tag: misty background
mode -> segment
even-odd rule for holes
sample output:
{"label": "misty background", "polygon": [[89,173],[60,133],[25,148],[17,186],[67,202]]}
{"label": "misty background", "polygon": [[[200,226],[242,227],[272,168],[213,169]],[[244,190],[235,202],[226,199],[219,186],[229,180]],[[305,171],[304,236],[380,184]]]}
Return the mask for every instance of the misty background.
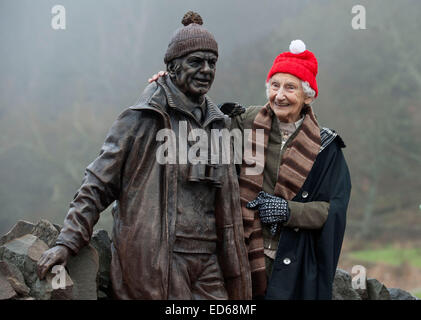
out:
{"label": "misty background", "polygon": [[[245,105],[262,105],[266,102],[264,85],[267,73],[276,55],[287,50],[291,40],[302,39],[319,60],[318,84],[320,94],[313,107],[321,125],[336,130],[346,143],[344,153],[350,169],[353,187],[348,213],[347,227],[339,266],[350,272],[353,265],[359,264],[366,267],[368,277],[377,278],[389,287],[401,287],[421,297],[421,83],[420,0],[329,1],[325,0],[276,1],[272,0],[247,1],[127,0],[53,0],[0,0],[0,235],[4,234],[20,219],[36,222],[43,218],[62,225],[70,203],[82,180],[84,169],[98,154],[107,132],[118,115],[137,100],[151,75],[165,68],[163,58],[172,33],[181,26],[183,14],[189,10],[198,11],[204,20],[204,27],[213,33],[219,45],[219,56],[215,81],[209,95],[217,103],[235,101]],[[66,8],[66,30],[55,30],[51,27],[52,7],[59,4]],[[363,5],[366,10],[366,30],[354,30],[351,25],[354,5]],[[111,231],[112,217],[108,208],[102,215],[96,227]]]}

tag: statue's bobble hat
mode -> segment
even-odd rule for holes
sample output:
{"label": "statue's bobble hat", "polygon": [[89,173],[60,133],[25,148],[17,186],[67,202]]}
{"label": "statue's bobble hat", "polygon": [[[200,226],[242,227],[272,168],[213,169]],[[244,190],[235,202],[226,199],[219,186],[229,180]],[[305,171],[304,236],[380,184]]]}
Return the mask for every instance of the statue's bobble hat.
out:
{"label": "statue's bobble hat", "polygon": [[182,21],[183,27],[176,30],[171,39],[166,52],[164,59],[165,64],[176,58],[181,57],[195,51],[210,51],[214,53],[218,56],[218,45],[213,35],[202,26],[203,22],[201,16],[197,13],[190,11],[184,15]]}
{"label": "statue's bobble hat", "polygon": [[303,41],[299,40],[293,40],[289,47],[290,51],[281,53],[276,57],[270,70],[267,76],[266,82],[269,81],[273,74],[278,73],[286,73],[291,74],[304,81],[307,81],[312,89],[316,92],[316,98],[318,94],[318,90],[316,78],[318,71],[318,63],[316,57],[311,51],[307,50]]}

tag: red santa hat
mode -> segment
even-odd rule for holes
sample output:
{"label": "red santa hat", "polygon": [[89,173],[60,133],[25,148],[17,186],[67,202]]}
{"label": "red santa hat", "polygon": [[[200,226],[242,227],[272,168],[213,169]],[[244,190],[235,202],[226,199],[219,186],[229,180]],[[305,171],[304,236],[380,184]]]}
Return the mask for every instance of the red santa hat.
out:
{"label": "red santa hat", "polygon": [[290,51],[279,54],[275,59],[266,80],[267,83],[275,73],[288,73],[293,75],[304,81],[307,81],[312,89],[316,92],[316,98],[318,94],[318,89],[316,80],[316,76],[318,71],[318,63],[314,54],[306,49],[304,42],[300,40],[293,40],[289,47]]}

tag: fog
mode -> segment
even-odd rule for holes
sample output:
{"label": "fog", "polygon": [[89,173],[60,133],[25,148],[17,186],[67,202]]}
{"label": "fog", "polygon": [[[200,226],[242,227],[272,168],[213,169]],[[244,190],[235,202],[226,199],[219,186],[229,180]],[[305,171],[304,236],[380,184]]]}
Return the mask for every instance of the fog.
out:
{"label": "fog", "polygon": [[[207,29],[214,34],[219,46],[219,56],[215,81],[209,95],[217,103],[236,101],[244,105],[262,105],[266,102],[264,86],[266,75],[276,55],[287,50],[291,40],[302,39],[319,60],[318,86],[320,94],[313,106],[321,125],[336,130],[348,146],[343,150],[350,168],[353,188],[341,263],[345,268],[359,261],[346,254],[361,250],[372,250],[385,247],[418,249],[413,269],[415,283],[412,289],[397,276],[392,276],[390,282],[412,290],[421,287],[421,254],[418,248],[421,241],[421,98],[421,45],[419,39],[421,2],[415,0],[391,1],[305,1],[204,1],[64,0],[60,1],[0,0],[0,203],[0,235],[5,233],[20,219],[35,222],[43,218],[62,225],[70,203],[82,180],[84,169],[98,154],[108,129],[119,114],[137,100],[151,75],[165,68],[163,58],[171,35],[181,24],[182,16],[189,10],[199,12]],[[52,27],[54,5],[65,7],[66,28],[56,30]],[[358,4],[365,8],[365,28],[356,30],[353,7]],[[111,231],[112,217],[108,209],[102,216],[97,227]],[[376,261],[373,267],[389,265]]]}

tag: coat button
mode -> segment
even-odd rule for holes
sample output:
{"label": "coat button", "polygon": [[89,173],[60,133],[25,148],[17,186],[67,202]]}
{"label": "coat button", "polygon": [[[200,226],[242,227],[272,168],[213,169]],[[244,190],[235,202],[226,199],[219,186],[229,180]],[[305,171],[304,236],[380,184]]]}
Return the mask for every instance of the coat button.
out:
{"label": "coat button", "polygon": [[283,261],[283,262],[285,265],[289,265],[291,262],[292,261],[288,258],[285,258]]}
{"label": "coat button", "polygon": [[304,199],[308,197],[308,192],[307,191],[303,191],[302,195],[302,199],[303,197]]}

